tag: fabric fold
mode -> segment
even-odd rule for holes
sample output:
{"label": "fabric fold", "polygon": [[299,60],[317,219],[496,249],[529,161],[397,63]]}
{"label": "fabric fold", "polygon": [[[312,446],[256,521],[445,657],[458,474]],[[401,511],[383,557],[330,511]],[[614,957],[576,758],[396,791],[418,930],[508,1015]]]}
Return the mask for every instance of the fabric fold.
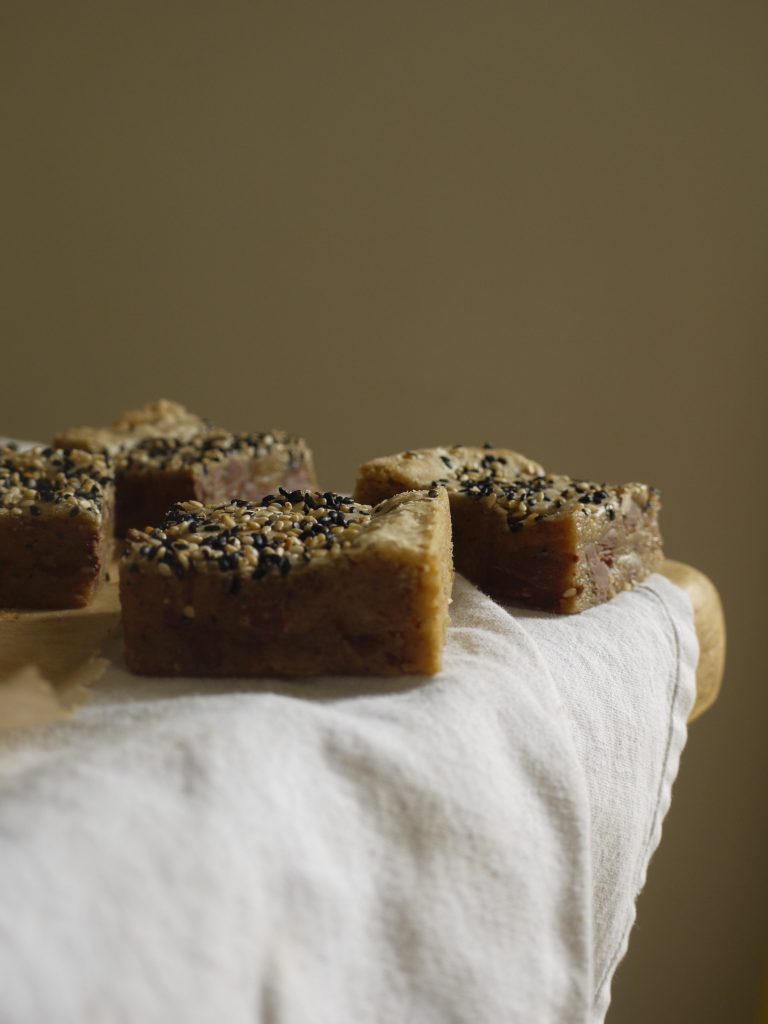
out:
{"label": "fabric fold", "polygon": [[116,653],[91,702],[70,721],[0,738],[0,977],[0,1018],[20,1023],[169,1021],[404,1022],[592,1021],[605,1013],[613,968],[625,949],[636,897],[667,810],[695,687],[695,636],[686,596],[658,576],[645,585],[587,613],[566,619],[506,611],[457,577],[444,671],[434,679],[263,681],[147,680],[129,676]]}

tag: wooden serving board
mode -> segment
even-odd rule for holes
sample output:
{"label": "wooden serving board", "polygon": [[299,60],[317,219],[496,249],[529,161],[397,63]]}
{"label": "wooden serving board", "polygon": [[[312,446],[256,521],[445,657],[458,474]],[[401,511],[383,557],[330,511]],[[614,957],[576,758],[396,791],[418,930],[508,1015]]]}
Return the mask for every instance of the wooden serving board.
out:
{"label": "wooden serving board", "polygon": [[[83,609],[47,611],[0,611],[0,729],[18,728],[55,721],[68,716],[89,697],[89,688],[97,682],[109,663],[104,654],[108,644],[121,628],[116,566],[112,568],[109,581],[100,589],[91,605]],[[697,696],[688,721],[693,721],[714,703],[721,687],[725,661],[725,625],[722,605],[716,588],[702,572],[682,563],[667,560],[662,570],[664,575],[687,592],[692,602],[700,650],[697,672]]]}
{"label": "wooden serving board", "polygon": [[120,629],[120,610],[116,570],[101,588],[87,608],[68,610],[23,611],[0,610],[0,729],[24,727],[54,721],[68,715],[89,697],[89,688],[103,673],[109,663],[102,653],[107,643]]}
{"label": "wooden serving board", "polygon": [[700,654],[697,669],[697,692],[694,706],[689,716],[689,722],[697,718],[715,702],[720,691],[724,675],[726,647],[726,629],[723,608],[719,593],[713,583],[704,573],[681,562],[666,560],[662,569],[663,575],[686,591],[693,606],[695,626],[700,648]]}

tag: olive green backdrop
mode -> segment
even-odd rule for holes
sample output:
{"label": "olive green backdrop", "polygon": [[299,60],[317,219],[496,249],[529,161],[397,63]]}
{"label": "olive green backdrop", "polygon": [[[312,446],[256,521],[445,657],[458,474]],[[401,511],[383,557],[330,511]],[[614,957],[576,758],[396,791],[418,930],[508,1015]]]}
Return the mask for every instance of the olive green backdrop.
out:
{"label": "olive green backdrop", "polygon": [[310,439],[325,487],[349,488],[359,461],[410,446],[486,441],[519,448],[554,469],[611,480],[644,479],[662,487],[667,552],[711,574],[724,596],[731,640],[724,692],[717,706],[692,728],[660,850],[653,860],[628,956],[617,977],[609,1023],[754,1021],[768,952],[768,831],[766,819],[765,539],[766,243],[768,239],[768,6],[755,2],[311,2],[4,2],[0,6],[1,433],[44,439],[70,423],[107,422],[120,410],[161,396],[172,397],[232,428],[287,428]]}

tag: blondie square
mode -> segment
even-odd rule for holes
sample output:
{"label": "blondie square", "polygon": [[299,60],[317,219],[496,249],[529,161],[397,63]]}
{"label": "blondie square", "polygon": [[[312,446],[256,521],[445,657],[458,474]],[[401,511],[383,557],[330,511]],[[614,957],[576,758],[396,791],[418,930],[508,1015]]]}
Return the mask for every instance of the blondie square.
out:
{"label": "blondie square", "polygon": [[[654,488],[637,483],[615,486],[544,473],[539,466],[536,472],[518,472],[518,465],[499,449],[488,449],[478,462],[475,449],[467,460],[460,449],[435,449],[432,455],[425,453],[417,461],[420,478],[424,468],[445,467],[428,485],[446,487],[450,499],[456,569],[497,600],[560,613],[573,613],[603,602],[634,585],[661,566],[663,555],[658,520],[660,497]],[[407,453],[369,462],[360,468],[355,496],[361,502],[396,493],[413,472],[414,459]]]}
{"label": "blondie square", "polygon": [[61,445],[111,453],[115,461],[116,489],[115,535],[122,538],[131,527],[139,528],[160,523],[168,509],[176,502],[195,500],[208,504],[217,504],[233,499],[257,500],[283,486],[289,489],[316,487],[312,454],[304,440],[280,431],[238,434],[214,427],[178,403],[162,400],[125,414],[108,428],[73,428],[56,438]]}
{"label": "blondie square", "polygon": [[383,500],[400,491],[434,487],[437,480],[453,491],[460,478],[467,473],[484,475],[492,470],[510,478],[522,473],[533,474],[543,473],[543,469],[538,463],[515,451],[501,448],[456,445],[449,447],[437,447],[429,449],[416,449],[372,460],[359,467],[355,496],[357,500],[373,504]]}
{"label": "blondie square", "polygon": [[142,441],[154,438],[171,438],[186,442],[197,434],[209,428],[210,423],[188,410],[180,403],[165,399],[161,399],[122,414],[109,427],[72,427],[53,438],[53,445],[69,450],[74,448],[95,452],[104,452],[114,457],[134,447]]}
{"label": "blondie square", "polygon": [[229,676],[435,673],[440,669],[452,580],[450,515],[447,494],[443,488],[400,494],[375,508],[336,494],[283,489],[256,502],[240,500],[211,508],[195,501],[174,505],[159,528],[131,532],[119,573],[126,660],[134,672],[157,675]]}
{"label": "blondie square", "polygon": [[20,452],[7,447],[0,449],[0,607],[25,608],[72,608],[88,604],[105,575],[109,562],[112,544],[113,475],[106,457],[98,454],[39,447]]}
{"label": "blondie square", "polygon": [[161,523],[165,514],[174,503],[192,500],[208,505],[220,504],[235,499],[256,501],[282,487],[291,490],[316,487],[312,455],[304,440],[279,431],[244,434],[233,434],[223,430],[210,430],[196,435],[187,441],[176,439],[146,439],[119,457],[116,471],[117,499],[116,536],[123,537],[131,527],[140,528]]}

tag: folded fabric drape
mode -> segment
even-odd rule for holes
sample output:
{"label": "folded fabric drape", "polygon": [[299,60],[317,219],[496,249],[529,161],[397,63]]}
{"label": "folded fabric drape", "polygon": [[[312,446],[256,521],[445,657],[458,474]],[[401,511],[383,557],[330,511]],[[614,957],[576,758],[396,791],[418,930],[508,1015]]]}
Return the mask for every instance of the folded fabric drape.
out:
{"label": "folded fabric drape", "polygon": [[600,1021],[607,1010],[612,975],[627,945],[635,904],[669,804],[695,690],[697,647],[690,604],[684,592],[657,575],[633,591],[574,617],[504,610],[458,576],[443,673],[431,679],[328,679],[287,682],[152,680],[128,675],[118,651],[93,700],[68,722],[0,738],[0,1018],[17,1024],[103,1022],[287,1022],[297,1024]]}

